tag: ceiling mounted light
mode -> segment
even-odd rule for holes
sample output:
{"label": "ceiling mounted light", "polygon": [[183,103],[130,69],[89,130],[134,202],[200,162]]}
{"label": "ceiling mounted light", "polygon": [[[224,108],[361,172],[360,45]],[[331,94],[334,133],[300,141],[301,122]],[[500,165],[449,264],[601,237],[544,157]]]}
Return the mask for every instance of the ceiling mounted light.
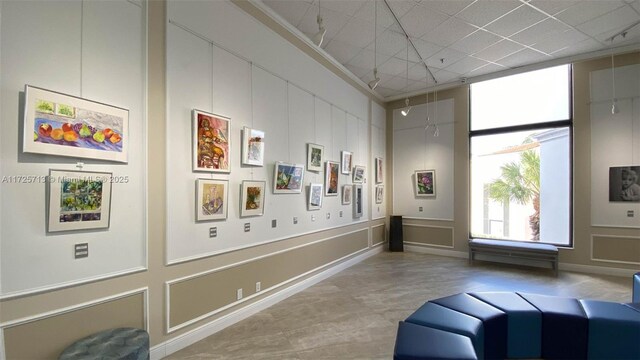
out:
{"label": "ceiling mounted light", "polygon": [[618,114],[619,110],[617,106],[617,102],[615,90],[615,74],[614,57],[613,52],[611,56],[612,76],[612,99],[611,114],[613,115]]}
{"label": "ceiling mounted light", "polygon": [[[410,37],[406,36],[406,84],[405,91],[407,90],[408,86],[408,66],[409,62],[408,57],[409,42],[409,38]],[[411,107],[409,104],[410,101],[408,97],[405,100],[405,108],[401,112],[402,115],[406,117],[409,113],[411,109]]]}
{"label": "ceiling mounted light", "polygon": [[374,79],[369,82],[368,85],[371,90],[374,90],[378,85],[380,81],[380,78],[378,77],[377,64],[377,53],[376,55],[377,49],[377,1],[374,1],[374,57],[374,69],[373,71],[374,75]]}
{"label": "ceiling mounted light", "polygon": [[401,111],[401,114],[406,117],[409,113],[412,108],[409,104],[410,101],[409,98],[406,98],[405,101],[405,109],[404,107]]}
{"label": "ceiling mounted light", "polygon": [[312,40],[314,44],[320,47],[323,41],[324,37],[326,33],[326,30],[323,25],[323,19],[320,13],[320,0],[318,0],[318,9],[317,22],[319,30],[315,35],[314,35]]}

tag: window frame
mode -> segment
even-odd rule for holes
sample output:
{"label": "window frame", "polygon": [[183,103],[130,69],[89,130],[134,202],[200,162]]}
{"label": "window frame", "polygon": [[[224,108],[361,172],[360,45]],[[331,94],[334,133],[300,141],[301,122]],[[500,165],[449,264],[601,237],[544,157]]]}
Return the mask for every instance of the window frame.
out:
{"label": "window frame", "polygon": [[[550,129],[567,128],[569,131],[569,190],[569,242],[567,245],[538,241],[535,243],[548,244],[563,248],[574,248],[574,145],[574,127],[573,84],[573,65],[567,64],[568,68],[568,103],[569,109],[568,113],[569,119],[519,125],[490,128],[475,130],[471,130],[472,114],[472,86],[468,85],[468,97],[469,101],[468,112],[468,140],[467,144],[468,150],[468,191],[469,195],[468,210],[469,228],[468,235],[469,239],[489,239],[493,240],[532,241],[528,240],[504,239],[497,239],[486,237],[473,236],[471,231],[472,207],[472,189],[471,146],[472,138],[481,136],[496,135],[526,131],[545,129]],[[532,71],[543,70],[543,69],[532,70]]]}

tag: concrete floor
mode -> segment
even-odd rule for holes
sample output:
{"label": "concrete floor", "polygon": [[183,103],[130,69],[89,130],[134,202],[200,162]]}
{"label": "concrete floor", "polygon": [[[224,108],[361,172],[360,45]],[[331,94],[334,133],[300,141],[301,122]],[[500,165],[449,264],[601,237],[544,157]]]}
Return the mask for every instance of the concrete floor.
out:
{"label": "concrete floor", "polygon": [[552,295],[623,302],[631,302],[631,278],[584,274],[560,271],[558,278],[549,270],[476,261],[472,267],[467,260],[426,254],[384,252],[368,259],[277,304],[182,350],[171,355],[168,359],[392,359],[398,321],[404,319],[426,301],[462,292],[483,291],[518,291]]}

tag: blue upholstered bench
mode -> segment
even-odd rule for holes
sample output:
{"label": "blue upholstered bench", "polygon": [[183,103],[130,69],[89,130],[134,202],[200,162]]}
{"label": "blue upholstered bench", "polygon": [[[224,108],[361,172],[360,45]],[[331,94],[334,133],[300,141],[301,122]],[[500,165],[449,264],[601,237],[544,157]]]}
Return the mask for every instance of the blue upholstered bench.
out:
{"label": "blue upholstered bench", "polygon": [[64,350],[58,359],[61,360],[104,360],[108,359],[119,360],[149,360],[149,335],[145,330],[132,328],[118,328],[103,331],[86,337],[75,342]]}
{"label": "blue upholstered bench", "polygon": [[503,240],[479,239],[471,239],[469,242],[469,262],[473,263],[476,255],[481,254],[518,259],[549,262],[556,275],[558,271],[558,256],[559,252],[557,247],[553,245],[534,242],[530,242]]}
{"label": "blue upholstered bench", "polygon": [[[428,301],[399,325],[393,359],[399,360],[458,359],[504,359],[533,358],[556,359],[640,359],[640,301],[627,304],[520,293],[495,292],[460,294]],[[640,287],[640,273],[634,279]]]}

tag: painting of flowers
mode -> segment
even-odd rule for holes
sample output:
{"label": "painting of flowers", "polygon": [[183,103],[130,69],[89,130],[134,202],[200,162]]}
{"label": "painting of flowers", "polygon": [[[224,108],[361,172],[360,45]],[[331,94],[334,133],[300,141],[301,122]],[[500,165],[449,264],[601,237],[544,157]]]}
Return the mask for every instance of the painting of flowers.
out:
{"label": "painting of flowers", "polygon": [[415,189],[417,197],[432,197],[436,195],[435,190],[435,170],[419,170],[415,172]]}
{"label": "painting of flowers", "polygon": [[243,181],[241,187],[241,200],[240,215],[241,217],[254,216],[260,216],[264,215],[264,204],[266,181]]}

